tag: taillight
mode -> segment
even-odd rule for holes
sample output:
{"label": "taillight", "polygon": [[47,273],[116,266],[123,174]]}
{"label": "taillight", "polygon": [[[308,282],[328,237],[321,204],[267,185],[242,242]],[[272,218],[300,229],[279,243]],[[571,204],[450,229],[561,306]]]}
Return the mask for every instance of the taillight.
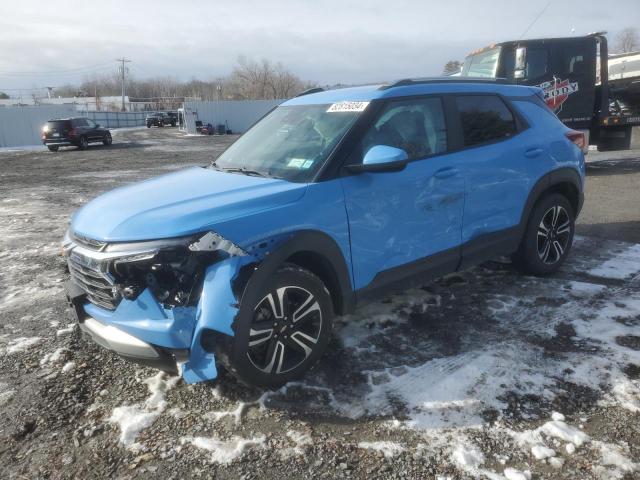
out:
{"label": "taillight", "polygon": [[586,143],[586,138],[584,133],[579,131],[574,130],[570,130],[565,134],[567,138],[579,148],[583,153],[587,153],[588,149],[588,145]]}

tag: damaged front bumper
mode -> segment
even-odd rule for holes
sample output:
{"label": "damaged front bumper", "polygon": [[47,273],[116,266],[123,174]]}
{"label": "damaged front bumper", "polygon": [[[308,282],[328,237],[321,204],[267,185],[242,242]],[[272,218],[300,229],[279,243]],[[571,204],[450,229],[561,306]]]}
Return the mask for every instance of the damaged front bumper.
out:
{"label": "damaged front bumper", "polygon": [[[101,305],[95,291],[88,290],[84,280],[91,281],[90,275],[100,270],[89,270],[96,267],[87,262],[83,271],[88,277],[81,277],[76,265],[71,265],[71,255],[86,253],[81,247],[67,243],[64,247],[65,253],[70,259],[70,270],[76,269],[66,287],[68,300],[82,331],[96,343],[131,361],[181,375],[188,384],[215,379],[217,372],[214,352],[210,340],[211,334],[234,335],[232,325],[238,312],[238,300],[233,290],[234,282],[243,267],[255,261],[255,257],[245,254],[233,244],[222,244],[226,255],[204,269],[199,297],[191,305],[166,307],[147,287],[133,298],[122,297],[113,309],[108,305]],[[200,241],[192,244],[191,250],[211,248],[207,242]],[[95,259],[101,256],[93,251],[92,255]],[[217,241],[215,248],[220,248],[221,241]],[[202,237],[210,243],[210,238]]]}

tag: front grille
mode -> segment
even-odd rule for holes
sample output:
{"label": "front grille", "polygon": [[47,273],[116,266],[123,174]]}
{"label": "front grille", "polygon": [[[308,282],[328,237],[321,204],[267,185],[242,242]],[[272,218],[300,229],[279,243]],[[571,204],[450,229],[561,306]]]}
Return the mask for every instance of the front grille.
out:
{"label": "front grille", "polygon": [[88,300],[92,303],[102,308],[115,311],[122,298],[115,287],[114,283],[109,274],[102,270],[102,263],[83,256],[76,252],[71,252],[68,262],[69,269],[72,279],[87,295]]}
{"label": "front grille", "polygon": [[77,244],[83,246],[92,250],[101,251],[106,247],[107,243],[89,238],[75,233],[71,233],[71,239]]}

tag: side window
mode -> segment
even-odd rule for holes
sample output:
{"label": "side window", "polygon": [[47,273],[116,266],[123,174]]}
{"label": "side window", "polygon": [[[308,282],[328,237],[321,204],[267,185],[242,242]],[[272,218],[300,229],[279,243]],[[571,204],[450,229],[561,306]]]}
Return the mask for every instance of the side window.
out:
{"label": "side window", "polygon": [[540,48],[528,48],[526,55],[526,65],[525,78],[529,80],[535,80],[544,76],[548,70],[548,50]]}
{"label": "side window", "polygon": [[514,117],[501,98],[493,95],[470,95],[457,97],[456,101],[462,126],[465,146],[471,146],[510,137],[518,131]]}
{"label": "side window", "polygon": [[425,98],[390,102],[381,113],[376,121],[363,138],[360,152],[364,155],[372,147],[378,145],[386,145],[406,150],[410,160],[420,159],[430,155],[446,152],[447,147],[446,127],[441,98]]}

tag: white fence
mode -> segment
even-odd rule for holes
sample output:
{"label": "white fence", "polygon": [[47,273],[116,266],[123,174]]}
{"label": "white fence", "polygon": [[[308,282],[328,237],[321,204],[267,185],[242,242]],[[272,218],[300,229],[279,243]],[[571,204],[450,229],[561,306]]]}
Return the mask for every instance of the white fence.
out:
{"label": "white fence", "polygon": [[76,111],[74,105],[61,105],[59,106],[38,106],[16,107],[4,107],[0,108],[0,147],[12,147],[34,145],[41,144],[42,128],[49,119],[71,117],[75,115]]}
{"label": "white fence", "polygon": [[109,128],[119,128],[141,126],[146,126],[146,116],[153,112],[119,112],[97,111],[86,111],[79,115],[81,116],[85,116],[104,127]]}
{"label": "white fence", "polygon": [[[193,112],[193,119],[202,121],[203,125],[211,124],[215,127],[218,125],[224,125],[234,133],[243,133],[258,120],[273,108],[285,101],[285,99],[277,99],[275,100],[220,101],[188,101],[184,103],[185,112]],[[195,130],[191,132],[191,122],[187,119],[187,129],[188,133],[195,133]]]}

